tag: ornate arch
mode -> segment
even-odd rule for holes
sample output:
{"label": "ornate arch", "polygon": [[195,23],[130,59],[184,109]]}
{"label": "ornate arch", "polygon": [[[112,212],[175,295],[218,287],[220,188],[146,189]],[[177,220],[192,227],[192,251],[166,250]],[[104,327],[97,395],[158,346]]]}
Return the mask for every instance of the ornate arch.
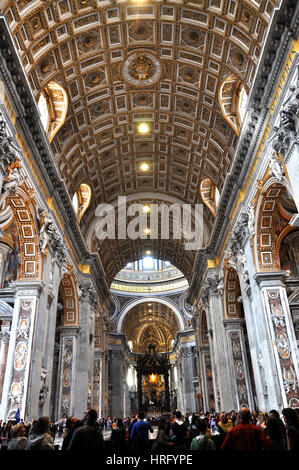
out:
{"label": "ornate arch", "polygon": [[224,271],[224,310],[226,318],[241,318],[241,305],[238,300],[241,295],[241,291],[239,279],[237,271],[232,267],[226,267]]}
{"label": "ornate arch", "polygon": [[17,189],[16,193],[3,194],[2,198],[6,200],[6,207],[10,207],[13,217],[9,218],[9,221],[5,228],[8,228],[14,218],[16,222],[19,239],[21,260],[17,279],[21,281],[40,280],[42,276],[43,261],[40,253],[38,241],[39,241],[38,230],[36,222],[35,213],[36,213],[35,204],[32,198],[33,191],[27,188],[25,184],[23,184]]}
{"label": "ornate arch", "polygon": [[207,318],[205,310],[202,310],[201,315],[200,321],[199,338],[200,343],[202,346],[207,345],[209,344],[208,337],[208,329]]}
{"label": "ornate arch", "polygon": [[202,199],[204,203],[209,209],[215,218],[218,206],[219,196],[220,198],[218,189],[215,184],[214,184],[210,178],[206,178],[201,182],[200,187],[200,192]]}
{"label": "ornate arch", "polygon": [[237,75],[233,73],[224,79],[220,85],[218,93],[218,97],[222,113],[224,118],[231,126],[235,132],[238,137],[239,135],[242,124],[242,120],[239,111],[239,103],[241,96],[242,89],[247,92],[248,88],[247,86],[245,89]]}
{"label": "ornate arch", "polygon": [[161,303],[167,306],[173,311],[177,318],[179,323],[180,329],[184,329],[184,322],[183,317],[181,313],[177,307],[171,302],[168,300],[160,298],[154,297],[146,297],[146,300],[145,298],[135,299],[136,300],[130,302],[125,305],[119,314],[117,321],[117,332],[121,334],[122,328],[122,324],[125,317],[128,312],[135,306],[142,303],[147,302],[152,302]]}
{"label": "ornate arch", "polygon": [[255,250],[255,257],[256,269],[259,271],[267,271],[280,270],[279,249],[281,241],[286,234],[290,232],[293,228],[288,224],[292,216],[282,208],[281,201],[284,191],[289,189],[287,180],[284,178],[280,181],[276,178],[269,178],[260,190],[257,205],[257,228],[254,242]]}
{"label": "ornate arch", "polygon": [[40,100],[44,100],[47,110],[43,110],[40,106],[40,112],[48,112],[47,118],[47,122],[44,123],[45,130],[48,136],[49,142],[51,143],[56,134],[63,125],[65,121],[67,112],[68,105],[68,101],[67,94],[64,88],[59,84],[51,80],[46,87],[41,91],[38,102],[40,102]]}
{"label": "ornate arch", "polygon": [[79,326],[79,307],[77,289],[77,283],[72,267],[69,267],[68,271],[64,274],[60,282],[59,288],[63,304],[63,314],[61,322],[61,326]]}

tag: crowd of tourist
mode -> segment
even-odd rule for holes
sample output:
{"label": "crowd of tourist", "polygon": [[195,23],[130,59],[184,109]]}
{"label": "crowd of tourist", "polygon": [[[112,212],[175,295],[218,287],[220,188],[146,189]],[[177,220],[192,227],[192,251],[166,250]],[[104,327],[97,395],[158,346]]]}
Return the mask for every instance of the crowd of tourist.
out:
{"label": "crowd of tourist", "polygon": [[[98,419],[96,410],[91,409],[86,412],[81,420],[74,417],[70,417],[51,424],[48,417],[42,417],[32,423],[16,422],[17,421],[0,422],[1,451],[10,450],[58,450],[60,446],[63,451],[79,450],[83,451],[120,452],[124,451],[181,452],[205,450],[209,451],[218,450],[265,450],[280,451],[284,450],[299,451],[299,409],[284,408],[281,416],[275,409],[267,413],[251,411],[243,406],[239,412],[233,411],[226,413],[194,413],[183,416],[179,411],[169,414],[157,417],[146,418],[142,412],[135,417],[123,419],[117,418]],[[156,439],[150,439],[149,435],[154,432],[154,427],[158,428]],[[57,438],[63,443],[59,446],[53,444]],[[109,438],[105,440],[102,434],[109,434]]]}

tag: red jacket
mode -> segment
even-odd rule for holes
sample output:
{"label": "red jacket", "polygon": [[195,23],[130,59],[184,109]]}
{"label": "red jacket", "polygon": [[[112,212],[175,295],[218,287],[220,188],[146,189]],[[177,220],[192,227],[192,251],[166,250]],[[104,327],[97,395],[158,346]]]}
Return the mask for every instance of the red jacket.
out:
{"label": "red jacket", "polygon": [[262,450],[269,450],[271,447],[271,441],[267,438],[265,434],[261,428],[255,425],[251,424],[246,424],[240,423],[240,424],[232,428],[227,434],[221,448],[223,450],[239,450],[243,451]]}

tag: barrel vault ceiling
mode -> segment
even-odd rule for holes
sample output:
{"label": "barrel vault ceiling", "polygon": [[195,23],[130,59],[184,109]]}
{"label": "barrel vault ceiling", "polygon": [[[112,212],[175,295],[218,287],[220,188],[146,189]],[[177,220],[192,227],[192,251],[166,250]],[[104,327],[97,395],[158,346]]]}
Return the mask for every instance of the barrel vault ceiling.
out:
{"label": "barrel vault ceiling", "polygon": [[[62,0],[53,2],[48,0],[3,0],[0,5],[9,25],[33,92],[37,99],[44,88],[52,81],[62,86],[67,93],[68,105],[65,123],[57,133],[51,143],[54,159],[71,197],[82,182],[91,186],[92,194],[91,204],[80,223],[84,235],[92,223],[97,205],[114,201],[118,195],[148,194],[151,199],[156,192],[193,205],[202,202],[199,189],[202,180],[209,177],[220,193],[231,165],[238,138],[236,133],[222,115],[218,96],[220,84],[232,74],[250,90],[276,0],[181,0],[174,1]],[[178,241],[140,240],[136,243],[128,240],[100,243],[94,248],[99,251],[103,266],[109,280],[129,261],[141,257],[144,249],[151,248],[154,255],[175,264],[190,279],[196,252],[184,253],[184,245]],[[141,120],[150,123],[150,132],[144,136],[137,133],[137,125]],[[211,230],[214,218],[205,206],[204,217],[206,226]],[[149,170],[143,173],[139,168],[142,161],[149,163]]]}

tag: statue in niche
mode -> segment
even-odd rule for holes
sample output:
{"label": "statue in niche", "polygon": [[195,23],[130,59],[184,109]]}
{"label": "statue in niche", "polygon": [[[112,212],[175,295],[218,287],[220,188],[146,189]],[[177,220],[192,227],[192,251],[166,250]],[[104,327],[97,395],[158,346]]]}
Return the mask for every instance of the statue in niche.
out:
{"label": "statue in niche", "polygon": [[24,179],[20,172],[21,164],[19,160],[15,160],[12,164],[7,167],[8,176],[3,180],[3,192],[8,191],[11,193],[16,193],[17,190],[20,185],[24,180]]}
{"label": "statue in niche", "polygon": [[217,286],[217,291],[219,292],[220,296],[223,296],[225,286],[224,283],[224,275],[223,270],[221,273],[220,271],[219,282]]}
{"label": "statue in niche", "polygon": [[250,237],[251,238],[254,236],[255,232],[255,215],[254,206],[251,202],[248,207],[248,226]]}
{"label": "statue in niche", "polygon": [[41,210],[40,209],[38,215],[40,228],[39,235],[39,245],[41,253],[45,254],[45,251],[48,244],[51,236],[54,234],[55,226],[52,217],[49,215],[47,210]]}
{"label": "statue in niche", "polygon": [[42,366],[40,384],[39,403],[41,405],[43,405],[48,394],[49,388],[47,385],[47,373],[48,371],[44,368]]}
{"label": "statue in niche", "polygon": [[9,258],[8,267],[5,276],[4,283],[4,287],[6,287],[13,281],[17,279],[18,270],[21,264],[21,257],[19,241],[18,231],[15,221],[9,228],[7,232],[5,230],[5,236],[9,238],[12,242],[14,247],[12,252],[10,253]]}
{"label": "statue in niche", "polygon": [[262,353],[260,349],[257,360],[260,371],[261,382],[263,386],[263,393],[265,397],[268,395],[267,384],[266,385],[265,374],[264,365],[262,355]]}
{"label": "statue in niche", "polygon": [[284,174],[283,168],[281,164],[278,160],[273,154],[272,156],[271,154],[270,159],[269,167],[271,175],[272,175],[279,180],[277,181],[282,181]]}

